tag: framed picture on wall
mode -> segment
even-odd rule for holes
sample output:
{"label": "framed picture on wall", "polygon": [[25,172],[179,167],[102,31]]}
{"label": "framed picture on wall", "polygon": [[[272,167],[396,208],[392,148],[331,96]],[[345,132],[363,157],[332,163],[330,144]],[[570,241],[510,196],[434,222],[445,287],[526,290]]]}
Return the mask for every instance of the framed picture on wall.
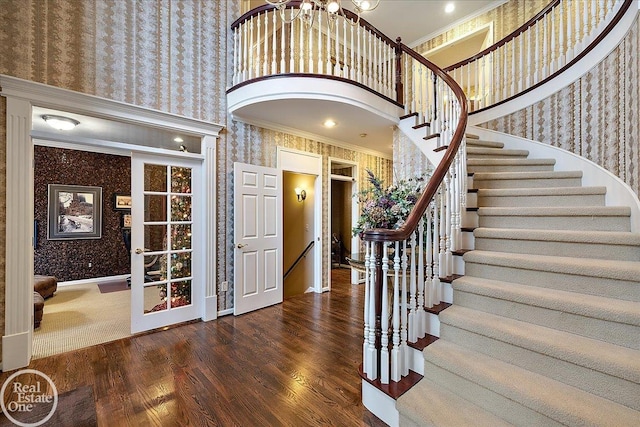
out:
{"label": "framed picture on wall", "polygon": [[120,194],[116,193],[115,195],[114,193],[114,209],[117,210],[130,210],[131,208],[132,200],[130,195]]}
{"label": "framed picture on wall", "polygon": [[101,238],[102,218],[102,187],[48,184],[48,240],[78,239],[94,239]]}

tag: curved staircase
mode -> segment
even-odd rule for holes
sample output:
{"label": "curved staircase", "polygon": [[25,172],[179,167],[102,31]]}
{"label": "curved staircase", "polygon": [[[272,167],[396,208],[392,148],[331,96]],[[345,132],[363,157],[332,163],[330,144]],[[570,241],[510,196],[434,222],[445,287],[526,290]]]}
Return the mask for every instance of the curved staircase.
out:
{"label": "curved staircase", "polygon": [[401,425],[465,426],[544,425],[640,426],[640,234],[631,232],[630,208],[626,206],[605,206],[605,187],[581,187],[582,172],[554,171],[555,159],[529,159],[527,150],[506,150],[502,143],[467,138],[468,171],[473,174],[471,187],[477,190],[477,209],[470,209],[466,226],[474,228],[474,250],[464,253],[465,275],[453,282],[453,305],[440,313],[440,339],[424,349],[424,379],[397,400]]}

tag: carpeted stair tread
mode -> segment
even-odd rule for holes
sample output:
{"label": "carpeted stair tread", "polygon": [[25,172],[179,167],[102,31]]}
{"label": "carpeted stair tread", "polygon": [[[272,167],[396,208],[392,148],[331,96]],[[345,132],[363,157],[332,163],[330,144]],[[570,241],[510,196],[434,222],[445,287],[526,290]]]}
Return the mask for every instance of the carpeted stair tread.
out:
{"label": "carpeted stair tread", "polygon": [[466,141],[466,146],[469,147],[478,147],[495,148],[500,149],[504,147],[504,144],[499,142],[476,139],[471,139],[467,138]]}
{"label": "carpeted stair tread", "polygon": [[624,206],[579,206],[577,207],[527,207],[523,208],[513,207],[483,207],[478,210],[478,215],[520,216],[564,216],[581,217],[604,216],[630,216],[631,212],[631,208]]}
{"label": "carpeted stair tread", "polygon": [[495,148],[491,147],[471,146],[466,147],[466,151],[468,158],[478,158],[487,159],[485,158],[520,157],[525,158],[529,155],[529,151],[525,150],[513,149]]}
{"label": "carpeted stair tread", "polygon": [[528,254],[523,254],[475,250],[464,254],[463,258],[466,262],[497,265],[524,269],[545,271],[564,274],[621,280],[624,281],[637,282],[640,288],[640,262],[609,260],[585,259],[570,257],[564,257]]}
{"label": "carpeted stair tread", "polygon": [[479,405],[499,403],[494,407],[506,421],[520,425],[554,425],[554,423],[571,426],[637,426],[640,419],[640,412],[606,399],[544,376],[465,348],[441,339],[425,349],[423,353],[425,357],[425,377],[442,386],[453,388],[458,395]]}
{"label": "carpeted stair tread", "polygon": [[474,230],[475,248],[481,250],[563,256],[571,255],[575,257],[635,261],[640,260],[640,233],[605,231],[571,230],[550,230],[509,228],[495,228],[479,227]]}
{"label": "carpeted stair tread", "polygon": [[640,246],[640,233],[624,232],[591,231],[569,230],[557,230],[515,229],[485,228],[479,227],[474,230],[474,236],[480,238],[496,238],[520,240],[540,240],[552,242],[568,242],[601,244],[620,245],[636,245]]}
{"label": "carpeted stair tread", "polygon": [[640,304],[636,302],[580,293],[516,283],[469,276],[463,276],[452,283],[455,304],[462,306],[520,320],[558,329],[618,345],[640,350]]}
{"label": "carpeted stair tread", "polygon": [[582,178],[583,174],[582,171],[523,171],[521,172],[478,172],[474,174],[474,180],[511,180],[515,179],[519,180],[534,179],[547,179],[570,178]]}
{"label": "carpeted stair tread", "polygon": [[[401,415],[400,425],[430,426],[445,427],[473,426],[478,427],[508,427],[512,425],[474,404],[424,378],[412,389],[410,393],[406,393],[397,400],[397,407]],[[424,400],[424,396],[428,396],[428,405]]]}
{"label": "carpeted stair tread", "polygon": [[[565,361],[634,383],[639,387],[638,391],[640,396],[640,351],[616,345],[566,332],[464,307],[454,305],[440,314],[440,320],[442,324],[452,326],[533,351],[556,359]],[[441,338],[447,340],[446,331],[444,326]]]}
{"label": "carpeted stair tread", "polygon": [[496,189],[478,189],[478,197],[485,197],[516,196],[525,197],[530,196],[553,195],[561,196],[574,195],[604,195],[606,192],[606,187],[543,187],[539,188],[518,188]]}
{"label": "carpeted stair tread", "polygon": [[486,166],[490,165],[503,166],[501,165],[509,166],[511,165],[516,166],[520,166],[545,165],[549,165],[553,166],[556,162],[555,159],[525,159],[519,158],[511,159],[491,158],[486,159],[468,159],[467,164],[469,166]]}
{"label": "carpeted stair tread", "polygon": [[640,327],[640,304],[636,302],[547,288],[494,280],[469,276],[464,276],[453,282],[453,289],[462,291],[549,309],[608,321],[627,324]]}
{"label": "carpeted stair tread", "polygon": [[477,195],[477,203],[478,207],[510,207],[549,206],[605,206],[606,187],[559,187],[547,186],[549,187],[528,188],[484,189],[479,189]]}

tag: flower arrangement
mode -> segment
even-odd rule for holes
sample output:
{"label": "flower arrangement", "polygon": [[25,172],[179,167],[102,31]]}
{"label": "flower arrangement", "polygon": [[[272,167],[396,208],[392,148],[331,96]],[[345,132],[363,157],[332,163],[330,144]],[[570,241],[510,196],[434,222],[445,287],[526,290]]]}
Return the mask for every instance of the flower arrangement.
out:
{"label": "flower arrangement", "polygon": [[400,180],[395,184],[385,188],[381,179],[377,177],[371,170],[367,169],[369,187],[358,192],[355,196],[362,207],[362,213],[352,231],[354,236],[360,234],[365,230],[377,228],[396,229],[402,226],[406,218],[418,199],[428,179],[427,173],[417,177]]}

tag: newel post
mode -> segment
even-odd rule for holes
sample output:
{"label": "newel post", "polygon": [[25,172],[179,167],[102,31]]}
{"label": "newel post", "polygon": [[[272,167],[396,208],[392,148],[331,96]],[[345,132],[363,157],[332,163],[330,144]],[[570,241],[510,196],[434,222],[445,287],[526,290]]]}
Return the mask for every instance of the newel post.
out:
{"label": "newel post", "polygon": [[396,69],[395,81],[396,99],[399,104],[404,104],[403,94],[402,71],[402,57],[401,40],[401,36],[396,39],[395,53]]}

